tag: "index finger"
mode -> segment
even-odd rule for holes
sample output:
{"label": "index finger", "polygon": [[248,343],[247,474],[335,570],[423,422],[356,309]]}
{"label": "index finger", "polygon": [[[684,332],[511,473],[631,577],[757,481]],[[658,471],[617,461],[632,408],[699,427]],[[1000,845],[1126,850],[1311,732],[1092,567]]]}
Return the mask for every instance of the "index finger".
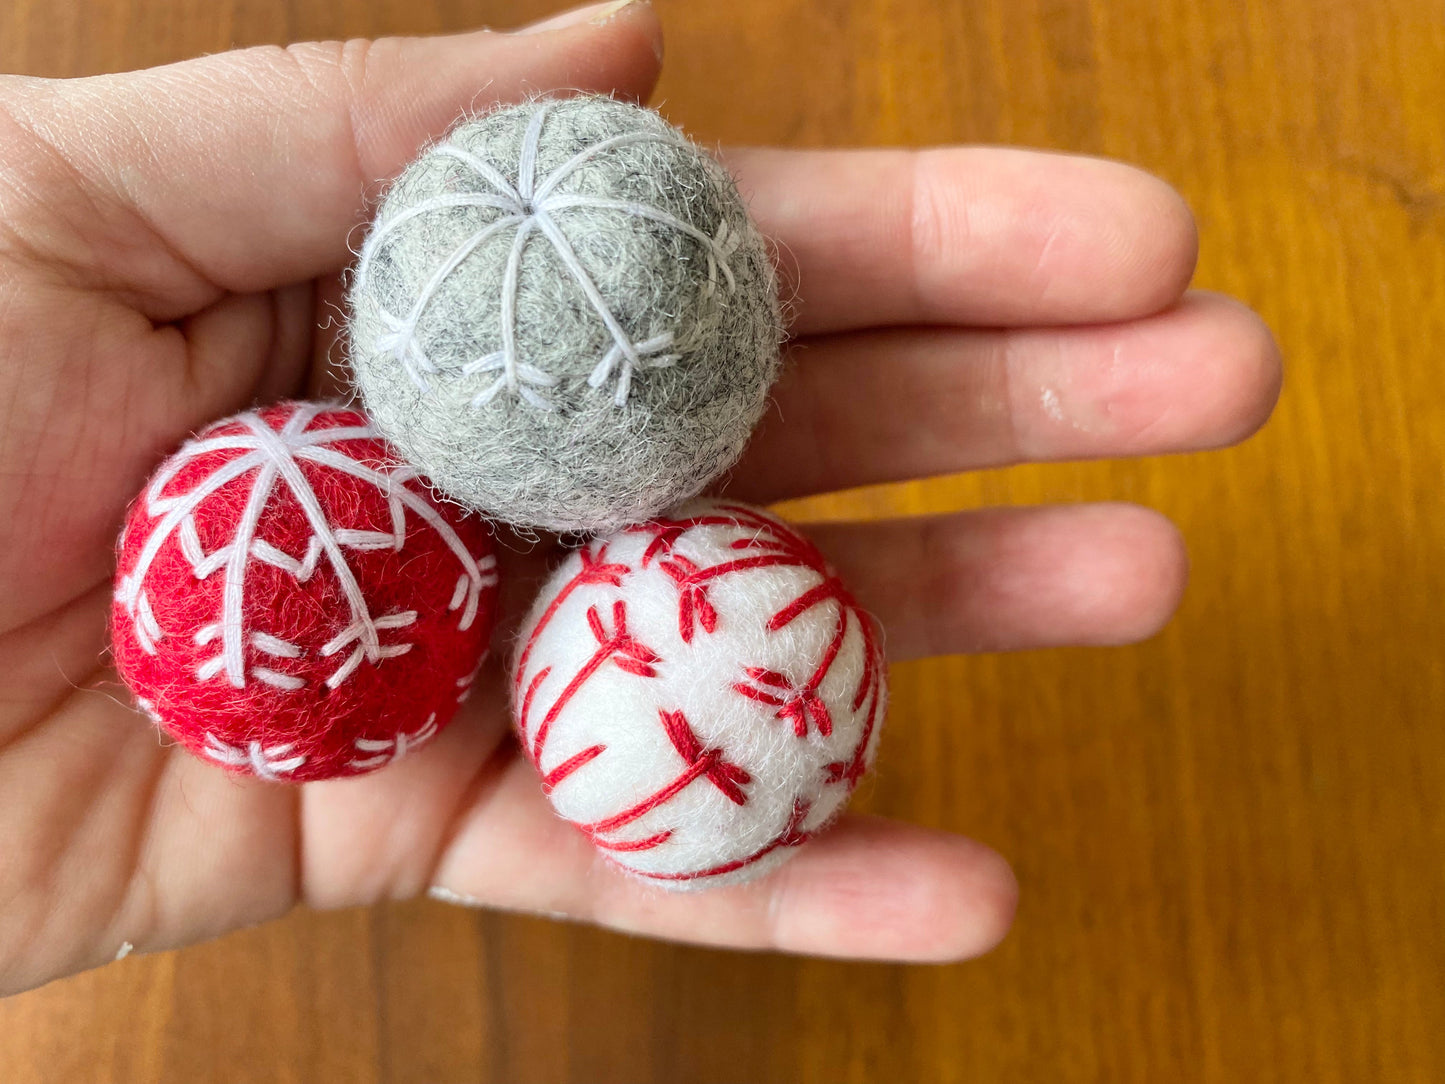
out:
{"label": "index finger", "polygon": [[997,327],[1112,322],[1157,313],[1178,300],[1192,278],[1198,246],[1193,218],[1182,197],[1157,177],[1117,162],[1078,156],[995,147],[956,147],[920,150],[787,151],[753,148],[734,150],[726,156],[764,234],[776,241],[785,294],[796,298],[795,333],[835,332],[863,327],[915,324],[965,324]]}

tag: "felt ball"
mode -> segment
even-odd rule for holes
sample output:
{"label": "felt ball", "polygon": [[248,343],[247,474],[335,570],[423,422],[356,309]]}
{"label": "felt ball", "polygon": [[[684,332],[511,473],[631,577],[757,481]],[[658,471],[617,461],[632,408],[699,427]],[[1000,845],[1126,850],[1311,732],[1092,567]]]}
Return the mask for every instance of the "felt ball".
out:
{"label": "felt ball", "polygon": [[666,888],[699,888],[751,879],[779,865],[837,816],[874,757],[886,696],[885,665],[875,627],[813,545],[786,524],[759,508],[704,500],[573,551],[550,579],[521,630],[511,681],[517,737],[556,812],[579,828],[615,865]]}
{"label": "felt ball", "polygon": [[405,170],[382,201],[350,286],[349,346],[356,385],[378,427],[418,469],[449,495],[505,522],[559,531],[603,531],[646,518],[695,495],[735,462],[763,410],[778,368],[781,327],[773,268],[733,181],[721,165],[653,111],[603,96],[532,100],[467,120]]}
{"label": "felt ball", "polygon": [[362,414],[336,405],[288,403],[234,416],[208,427],[163,462],[129,512],[120,540],[111,625],[115,666],[156,726],[192,752],[223,768],[272,780],[305,781],[360,774],[393,762],[427,741],[448,723],[469,689],[493,627],[497,576],[490,533],[482,521],[433,498]]}

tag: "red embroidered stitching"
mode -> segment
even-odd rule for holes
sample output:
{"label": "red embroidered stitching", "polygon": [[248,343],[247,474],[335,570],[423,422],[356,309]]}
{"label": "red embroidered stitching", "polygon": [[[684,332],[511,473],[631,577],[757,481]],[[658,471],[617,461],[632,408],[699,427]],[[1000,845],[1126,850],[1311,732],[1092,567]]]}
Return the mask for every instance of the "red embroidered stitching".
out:
{"label": "red embroidered stitching", "polygon": [[800,846],[810,840],[814,834],[801,831],[801,825],[810,810],[810,806],[801,800],[796,800],[789,821],[780,834],[760,849],[745,857],[702,870],[673,873],[657,873],[635,870],[631,872],[652,880],[678,882],[697,880],[731,873],[753,864],[782,847]]}
{"label": "red embroidered stitching", "polygon": [[589,835],[589,839],[597,847],[614,852],[637,852],[649,850],[664,843],[672,837],[673,833],[670,829],[640,840],[611,842]]}
{"label": "red embroidered stitching", "polygon": [[614,587],[620,587],[624,576],[632,570],[624,564],[606,563],[607,543],[602,543],[595,554],[587,547],[583,547],[578,554],[582,567],[560,590],[548,605],[519,657],[516,668],[516,682],[519,687],[527,662],[537,640],[537,635],[551,620],[573,591],[579,587],[591,584],[606,583]]}
{"label": "red embroidered stitching", "polygon": [[[847,781],[851,788],[862,777],[867,747],[876,723],[878,671],[870,617],[861,609],[817,549],[803,537],[743,506],[723,505],[728,515],[707,514],[677,520],[660,520],[628,529],[656,533],[644,554],[644,562],[664,551],[669,556],[659,564],[679,588],[679,628],[685,642],[691,642],[694,628],[693,615],[705,604],[711,620],[700,622],[707,633],[716,629],[716,614],[706,596],[705,583],[724,575],[755,568],[785,566],[808,568],[823,579],[771,617],[767,626],[771,632],[780,630],[814,607],[832,601],[838,604],[839,614],[832,638],[818,667],[802,686],[795,686],[786,676],[763,667],[745,666],[745,673],[757,684],[734,683],[734,690],[750,699],[780,708],[774,717],[792,722],[796,737],[807,738],[810,720],[824,738],[832,734],[832,718],[818,692],[845,641],[850,617],[856,617],[863,639],[864,667],[850,707],[856,713],[873,690],[874,698],[860,743],[849,761],[830,766],[828,783]],[[731,549],[764,551],[756,555],[702,569],[675,549],[687,530],[703,525],[729,525],[752,528],[754,535],[732,541]]]}
{"label": "red embroidered stitching", "polygon": [[[532,743],[531,756],[534,763],[539,763],[549,729],[567,703],[596,671],[610,660],[625,671],[644,678],[656,676],[656,671],[651,664],[661,661],[660,656],[628,633],[626,625],[626,604],[624,600],[616,600],[613,605],[614,632],[607,631],[595,606],[589,607],[586,617],[590,629],[599,647],[566,685],[543,718]],[[529,701],[540,681],[535,679],[528,693]]]}
{"label": "red embroidered stitching", "polygon": [[[686,766],[680,774],[656,792],[615,815],[578,827],[592,839],[626,826],[667,802],[698,779],[705,778],[736,805],[746,805],[747,797],[742,788],[752,782],[752,776],[739,766],[725,760],[723,750],[719,748],[704,748],[682,712],[659,711],[659,715],[666,733]],[[665,839],[672,834],[668,832],[661,834]],[[630,849],[643,849],[640,845]]]}
{"label": "red embroidered stitching", "polygon": [[779,708],[774,718],[792,721],[795,736],[802,738],[807,737],[810,721],[823,737],[831,736],[833,728],[831,715],[812,682],[800,688],[795,688],[786,676],[776,671],[760,667],[746,667],[746,673],[757,685],[734,683],[734,690],[750,699]]}
{"label": "red embroidered stitching", "polygon": [[[814,546],[798,534],[749,508],[723,504],[717,512],[629,527],[628,532],[652,534],[638,564],[645,569],[654,561],[678,588],[678,635],[690,644],[699,630],[715,633],[720,618],[708,594],[708,585],[724,575],[770,567],[800,567],[818,574],[820,581],[770,617],[766,627],[776,633],[813,608],[833,601],[838,607],[837,621],[822,660],[801,686],[781,672],[760,666],[744,666],[746,679],[732,685],[740,695],[778,709],[774,717],[789,722],[797,738],[806,739],[814,728],[821,737],[831,737],[835,723],[820,690],[845,643],[851,619],[856,618],[862,640],[862,672],[849,707],[853,713],[867,705],[862,734],[848,758],[824,766],[825,782],[854,788],[863,774],[882,699],[881,665],[873,625]],[[661,807],[698,779],[705,778],[731,801],[744,806],[752,777],[745,769],[724,759],[724,749],[703,747],[683,712],[659,709],[660,722],[686,767],[661,789],[611,817],[578,826],[598,847],[616,854],[650,850],[672,839],[673,828],[636,840],[611,841],[603,837]],[[659,655],[627,631],[625,602],[613,603],[613,632],[608,632],[595,605],[585,615],[598,648],[566,685],[544,717],[527,751],[539,764],[549,730],[565,706],[609,658],[627,673],[655,677]],[[582,567],[558,592],[539,619],[518,660],[515,686],[520,689],[528,659],[541,634],[567,599],[580,585],[602,583],[619,588],[631,567],[607,562],[605,545],[579,552]],[[799,798],[782,833],[752,854],[708,869],[669,874],[632,871],[657,880],[681,881],[720,876],[754,863],[781,847],[798,845],[813,835],[800,830],[811,806]],[[753,532],[731,542],[730,548],[747,554],[706,568],[677,550],[688,530],[706,526],[733,526]],[[607,750],[600,743],[575,754],[543,776],[547,792]],[[531,679],[519,710],[519,729],[525,737],[535,694],[553,669],[547,665]]]}
{"label": "red embroidered stitching", "polygon": [[716,630],[717,614],[707,595],[706,587],[696,580],[702,570],[693,562],[685,557],[674,556],[660,562],[659,566],[678,586],[680,599],[679,610],[679,633],[684,643],[692,643],[695,622],[710,634]]}
{"label": "red embroidered stitching", "polygon": [[601,754],[605,750],[605,746],[598,744],[589,747],[570,757],[543,777],[542,785],[544,793],[550,793],[553,788],[568,776]]}
{"label": "red embroidered stitching", "polygon": [[678,754],[692,767],[697,769],[731,801],[738,805],[746,804],[747,798],[742,788],[752,782],[752,776],[742,768],[723,759],[724,751],[720,748],[704,748],[681,711],[671,712],[659,712],[666,732]]}

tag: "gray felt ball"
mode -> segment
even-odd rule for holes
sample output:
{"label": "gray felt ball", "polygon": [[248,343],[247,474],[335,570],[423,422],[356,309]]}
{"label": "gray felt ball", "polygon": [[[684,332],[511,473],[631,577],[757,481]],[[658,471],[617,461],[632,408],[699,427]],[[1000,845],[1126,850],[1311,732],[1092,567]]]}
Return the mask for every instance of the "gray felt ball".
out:
{"label": "gray felt ball", "polygon": [[439,490],[496,518],[519,525],[562,531],[608,530],[641,520],[696,494],[735,462],[763,410],[778,367],[781,330],[774,274],[765,247],[730,177],[720,165],[654,112],[602,96],[537,100],[496,110],[463,123],[406,169],[382,202],[350,289],[350,350],[357,386],[376,424]]}

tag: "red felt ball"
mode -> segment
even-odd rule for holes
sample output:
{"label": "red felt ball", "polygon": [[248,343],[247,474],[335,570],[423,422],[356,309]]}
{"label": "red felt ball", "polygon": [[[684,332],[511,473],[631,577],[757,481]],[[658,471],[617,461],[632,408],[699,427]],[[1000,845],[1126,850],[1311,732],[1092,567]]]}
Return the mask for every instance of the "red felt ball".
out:
{"label": "red felt ball", "polygon": [[164,462],[132,507],[120,540],[111,623],[116,667],[151,720],[192,752],[224,768],[269,779],[304,781],[360,774],[398,759],[445,727],[469,689],[494,624],[497,575],[490,533],[483,522],[433,498],[360,412],[326,404],[287,403],[229,418],[204,430]]}

